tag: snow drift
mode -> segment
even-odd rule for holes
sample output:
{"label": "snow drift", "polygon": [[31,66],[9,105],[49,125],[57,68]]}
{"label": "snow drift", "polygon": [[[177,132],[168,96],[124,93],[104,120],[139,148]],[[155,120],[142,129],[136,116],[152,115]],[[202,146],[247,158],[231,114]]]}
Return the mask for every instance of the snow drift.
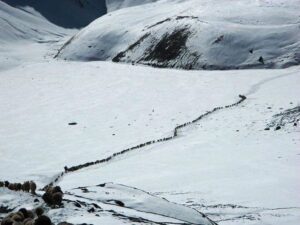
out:
{"label": "snow drift", "polygon": [[92,23],[76,35],[61,48],[57,56],[63,59],[88,61],[97,60],[112,60],[116,62],[136,63],[160,67],[165,67],[189,69],[229,69],[252,68],[280,68],[300,64],[300,21],[299,17],[300,5],[300,0],[288,1],[255,1],[251,0],[243,1],[219,1],[197,0],[179,1],[167,0],[119,10],[102,17]]}

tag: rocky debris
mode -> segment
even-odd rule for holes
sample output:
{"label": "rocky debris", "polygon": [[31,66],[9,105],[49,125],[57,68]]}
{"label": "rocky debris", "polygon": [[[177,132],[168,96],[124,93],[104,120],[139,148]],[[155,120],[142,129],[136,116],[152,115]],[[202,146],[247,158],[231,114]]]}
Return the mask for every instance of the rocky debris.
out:
{"label": "rocky debris", "polygon": [[213,43],[214,44],[220,43],[222,40],[223,42],[224,36],[225,35],[222,35],[218,37]]}
{"label": "rocky debris", "polygon": [[143,59],[139,60],[141,61],[145,60],[146,61],[156,61],[159,63],[165,63],[176,58],[184,51],[186,51],[186,43],[190,34],[190,33],[187,27],[185,27],[173,31],[173,32],[169,34],[165,34],[157,44],[147,50],[145,55]]}
{"label": "rocky debris", "polygon": [[122,201],[118,200],[107,200],[107,202],[112,202],[119,206],[124,207],[125,205]]}
{"label": "rocky debris", "polygon": [[285,110],[282,112],[274,115],[271,121],[267,126],[265,129],[265,130],[269,130],[272,128],[274,128],[274,130],[278,130],[288,125],[296,127],[300,120],[300,106],[296,106],[296,107],[289,109]]}
{"label": "rocky debris", "polygon": [[[156,67],[164,68],[169,67],[189,69],[194,69],[198,60],[200,55],[190,51],[186,44],[189,38],[192,34],[188,25],[184,25],[186,26],[178,27],[169,33],[162,35],[160,39],[157,39],[156,32],[149,32],[144,35],[138,40],[131,45],[125,50],[117,54],[112,60],[115,62],[127,62],[140,64],[149,65]],[[151,43],[144,51],[142,55],[138,56],[137,58],[131,57],[144,43]],[[164,20],[160,24],[168,21],[170,20]],[[178,60],[184,58],[186,59],[184,61]]]}
{"label": "rocky debris", "polygon": [[136,47],[140,46],[144,40],[150,36],[150,33],[146,33],[146,34],[142,36],[139,40],[129,46],[126,50],[119,53],[111,60],[114,62],[121,62],[126,56],[127,52],[133,51]]}
{"label": "rocky debris", "polygon": [[79,202],[75,202],[73,203],[75,207],[80,208],[81,208],[81,204]]}
{"label": "rocky debris", "polygon": [[87,211],[87,212],[92,213],[96,212],[95,211],[95,208],[91,207],[93,208],[89,208]]}
{"label": "rocky debris", "polygon": [[1,206],[0,204],[0,213],[8,213],[13,211],[13,209],[11,209],[5,206]]}
{"label": "rocky debris", "polygon": [[265,64],[264,61],[264,59],[261,55],[258,60],[261,64]]}

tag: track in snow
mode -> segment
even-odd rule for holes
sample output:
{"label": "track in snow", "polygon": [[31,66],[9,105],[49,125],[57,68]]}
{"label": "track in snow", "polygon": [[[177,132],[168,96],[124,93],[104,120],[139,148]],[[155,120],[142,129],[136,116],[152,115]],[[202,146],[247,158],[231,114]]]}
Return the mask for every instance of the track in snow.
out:
{"label": "track in snow", "polygon": [[116,157],[144,147],[155,144],[155,143],[166,142],[175,138],[178,136],[178,132],[182,129],[197,122],[198,122],[204,118],[218,111],[229,108],[234,107],[240,104],[246,100],[247,98],[243,95],[239,95],[240,100],[232,104],[224,106],[214,108],[214,109],[203,114],[191,121],[182,124],[175,127],[171,136],[162,137],[162,138],[156,140],[152,140],[144,143],[142,143],[133,147],[125,149],[121,151],[115,153],[103,159],[85,163],[86,164],[82,164],[70,167],[65,167],[65,171],[60,173],[59,175],[55,177],[55,179],[43,188],[43,190],[47,189],[47,187],[55,185],[59,180],[63,178],[63,176],[67,174],[68,173],[73,172],[95,165],[99,164],[103,164],[111,161],[116,158]]}

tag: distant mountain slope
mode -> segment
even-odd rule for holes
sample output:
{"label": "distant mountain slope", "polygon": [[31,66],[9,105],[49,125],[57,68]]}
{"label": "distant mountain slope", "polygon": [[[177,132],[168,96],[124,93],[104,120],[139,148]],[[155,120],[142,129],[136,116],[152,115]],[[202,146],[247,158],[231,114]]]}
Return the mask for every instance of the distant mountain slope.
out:
{"label": "distant mountain slope", "polygon": [[103,15],[107,12],[105,0],[1,0],[12,6],[20,8],[31,13],[35,11],[39,13],[48,20],[53,23],[59,26],[67,28],[78,28],[83,27],[87,25],[94,20]]}
{"label": "distant mountain slope", "polygon": [[0,43],[6,42],[10,42],[12,43],[19,40],[28,40],[41,41],[45,39],[49,36],[55,35],[59,35],[65,32],[65,30],[49,22],[40,16],[33,13],[26,12],[20,9],[12,7],[0,0]]}
{"label": "distant mountain slope", "polygon": [[158,1],[159,0],[106,0],[107,5],[107,9],[109,12],[117,10],[123,8],[127,7],[136,6],[138,5],[150,3]]}
{"label": "distant mountain slope", "polygon": [[183,1],[165,0],[150,4],[118,10],[102,17],[91,24],[76,35],[60,50],[59,57],[64,59],[89,61],[90,60],[112,60],[116,62],[136,63],[161,67],[166,67],[190,69],[224,69],[247,68],[280,68],[300,64],[300,4],[300,0],[285,1],[281,0],[267,1],[242,0],[236,1],[226,0],[222,1],[212,0],[189,0]]}

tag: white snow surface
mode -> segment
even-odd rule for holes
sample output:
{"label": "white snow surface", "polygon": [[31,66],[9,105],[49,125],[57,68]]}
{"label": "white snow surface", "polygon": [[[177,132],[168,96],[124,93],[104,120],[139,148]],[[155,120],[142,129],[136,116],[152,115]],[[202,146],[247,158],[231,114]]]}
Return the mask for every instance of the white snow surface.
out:
{"label": "white snow surface", "polygon": [[[298,225],[300,218],[299,170],[300,166],[300,130],[299,121],[295,124],[287,124],[277,131],[274,127],[265,131],[275,115],[300,105],[300,67],[266,70],[192,71],[163,69],[106,62],[84,62],[53,59],[55,52],[75,32],[52,25],[42,17],[8,6],[0,1],[0,16],[15,25],[9,27],[4,20],[0,20],[0,90],[0,181],[22,182],[26,180],[34,180],[40,189],[62,172],[65,165],[72,166],[105,158],[115,153],[147,141],[171,135],[175,126],[192,120],[216,107],[232,104],[239,100],[238,94],[247,95],[246,101],[236,107],[219,110],[200,121],[179,131],[178,137],[167,142],[158,143],[118,156],[111,161],[66,174],[58,183],[65,192],[64,208],[52,209],[45,206],[40,197],[21,192],[14,192],[0,187],[0,207],[7,206],[11,209],[32,208],[42,205],[55,224],[66,221],[76,224],[184,224],[213,224],[212,220],[221,225],[233,224],[242,225]],[[292,15],[296,1],[255,1],[249,6],[258,5],[269,11],[286,9]],[[124,13],[142,11],[142,5],[112,12],[120,15]],[[165,1],[147,4],[143,7],[154,7],[153,13],[162,14],[156,7],[170,1]],[[91,213],[86,211],[95,205],[100,206]],[[30,33],[35,25],[40,26],[36,33]],[[74,202],[83,202],[81,208],[75,207]],[[181,6],[189,5],[191,1],[182,1]],[[269,27],[278,28],[278,21]],[[162,7],[169,16],[173,13]],[[76,122],[77,126],[70,126],[69,122]],[[0,219],[7,214],[0,213]],[[199,1],[203,6],[206,1]],[[85,28],[78,36],[85,33]],[[96,186],[105,183],[104,187]],[[41,202],[34,202],[36,198]]]}
{"label": "white snow surface", "polygon": [[9,42],[15,43],[21,40],[33,40],[36,42],[42,42],[49,38],[49,35],[53,40],[53,36],[61,36],[59,37],[65,36],[66,30],[56,26],[43,18],[43,17],[33,12],[31,13],[25,11],[11,6],[0,0],[0,39],[1,47]]}
{"label": "white snow surface", "polygon": [[124,207],[134,209],[138,211],[150,213],[176,219],[179,221],[186,222],[193,224],[212,224],[209,219],[204,216],[204,215],[193,209],[188,207],[170,202],[165,199],[159,198],[155,196],[138,189],[126,186],[109,183],[94,187],[88,187],[88,193],[81,194],[83,192],[79,189],[73,191],[73,194],[81,195],[88,199],[92,199],[96,201],[105,202],[109,204],[115,204],[115,200],[121,201],[124,205]]}
{"label": "white snow surface", "polygon": [[159,0],[106,0],[106,3],[108,12],[109,12],[124,8],[129,7],[140,5],[144,4],[151,3],[158,1]]}
{"label": "white snow surface", "polygon": [[48,21],[36,11],[31,8],[25,8],[27,9],[13,7],[0,0],[0,70],[8,69],[14,66],[22,64],[35,59],[39,60],[41,57],[46,58],[52,58],[56,53],[59,48],[66,41],[70,35],[78,31],[74,29],[64,29]]}
{"label": "white snow surface", "polygon": [[165,0],[129,8],[125,8],[108,14],[93,22],[77,34],[63,47],[58,55],[62,59],[86,61],[105,60],[112,60],[117,62],[136,63],[164,67],[191,69],[217,69],[254,68],[280,68],[299,64],[300,60],[300,13],[300,0],[286,1],[267,1],[239,0],[235,1],[227,0],[222,1],[214,0]]}
{"label": "white snow surface", "polygon": [[[92,167],[66,175],[59,183],[65,191],[82,186],[90,186],[105,182],[112,182],[136,187],[177,203],[188,205],[206,213],[221,224],[226,224],[226,221],[238,221],[238,224],[253,224],[251,218],[259,219],[259,225],[271,221],[278,225],[286,221],[296,225],[299,218],[298,208],[299,204],[299,127],[288,126],[280,131],[263,131],[274,114],[299,104],[299,67],[282,70],[253,70],[218,72],[190,72],[154,69],[145,67],[135,67],[102,62],[87,63],[51,61],[49,62],[36,62],[1,72],[1,105],[3,109],[1,115],[1,162],[0,176],[2,180],[19,181],[30,179],[37,181],[39,187],[43,187],[66,165],[70,166],[103,158],[128,147],[169,134],[176,124],[191,120],[200,114],[215,107],[236,102],[238,93],[246,93],[250,100],[239,107],[220,112],[181,132],[179,137],[173,141],[154,145],[122,156],[107,164]],[[78,122],[78,126],[67,126],[72,121]]]}

